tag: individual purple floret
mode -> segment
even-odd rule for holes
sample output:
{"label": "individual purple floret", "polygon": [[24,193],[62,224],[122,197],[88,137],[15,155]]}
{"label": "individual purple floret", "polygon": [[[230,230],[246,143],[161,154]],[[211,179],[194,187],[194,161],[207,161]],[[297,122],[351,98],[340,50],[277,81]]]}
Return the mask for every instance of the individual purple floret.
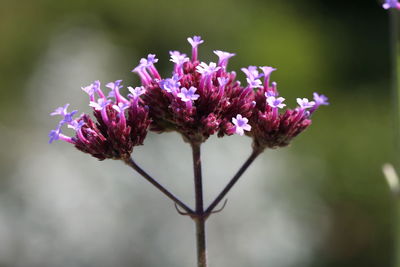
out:
{"label": "individual purple floret", "polygon": [[248,123],[248,119],[244,117],[241,117],[243,116],[239,114],[235,117],[237,118],[232,118],[232,121],[235,126],[235,133],[240,135],[243,136],[245,130],[246,131],[251,131],[251,127]]}
{"label": "individual purple floret", "polygon": [[56,108],[54,112],[50,113],[51,116],[59,115],[64,116],[68,113],[67,110],[70,104],[67,103],[65,106]]}
{"label": "individual purple floret", "polygon": [[85,87],[81,87],[81,89],[89,95],[91,101],[94,101],[95,95],[96,93],[99,94],[100,97],[104,98],[104,95],[100,89],[100,81],[97,80],[91,84]]}
{"label": "individual purple floret", "polygon": [[400,3],[396,0],[385,0],[385,3],[382,5],[384,9],[391,9],[389,8],[399,9],[400,11]]}
{"label": "individual purple floret", "polygon": [[248,87],[253,88],[260,88],[262,87],[262,83],[261,80],[259,80],[263,75],[259,73],[256,66],[250,66],[247,68],[242,68],[241,70],[245,73],[247,77],[246,79],[248,83]]}
{"label": "individual purple floret", "polygon": [[98,102],[91,101],[89,104],[89,106],[93,107],[95,110],[100,111],[105,110],[106,108],[112,101],[108,99],[99,98],[97,101]]}
{"label": "individual purple floret", "polygon": [[129,103],[124,103],[120,102],[120,103],[117,104],[119,105],[115,105],[115,103],[112,107],[119,113],[122,114],[124,114],[124,111],[130,107],[130,103],[128,102]]}
{"label": "individual purple floret", "polygon": [[219,57],[218,66],[223,67],[221,68],[226,68],[228,64],[229,59],[234,56],[236,55],[233,53],[226,52],[218,50],[215,50],[214,53]]}
{"label": "individual purple floret", "polygon": [[222,67],[217,66],[217,64],[213,62],[210,62],[209,64],[202,62],[196,67],[197,72],[206,76],[212,75],[214,73],[220,69]]}
{"label": "individual purple floret", "polygon": [[55,111],[50,114],[52,116],[59,115],[63,117],[63,118],[59,123],[59,129],[62,125],[70,123],[72,121],[72,117],[77,113],[77,110],[75,110],[69,113],[68,112],[67,110],[69,106],[69,104],[67,104],[63,107],[58,107]]}
{"label": "individual purple floret", "polygon": [[178,97],[184,102],[190,102],[196,100],[200,97],[197,93],[196,95],[195,93],[197,89],[198,88],[196,88],[192,86],[189,90],[185,88],[182,88],[180,93],[177,94]]}
{"label": "individual purple floret", "polygon": [[187,37],[188,42],[191,44],[192,48],[192,60],[193,62],[197,61],[198,47],[198,45],[203,43],[204,42],[201,38],[200,36],[194,36],[193,38],[189,37],[188,39]]}
{"label": "individual purple floret", "polygon": [[[136,99],[134,97],[129,101],[118,92],[122,88],[120,79],[117,81],[105,85],[112,90],[115,100],[107,99],[104,95],[100,88],[100,83],[97,81],[90,85],[82,88],[89,95],[90,101],[89,106],[93,107],[93,113],[97,120],[96,124],[88,115],[82,114],[78,119],[73,119],[73,115],[78,111],[67,113],[68,104],[63,107],[57,109],[50,115],[62,115],[64,118],[56,129],[51,131],[49,135],[51,142],[59,139],[74,144],[76,148],[101,160],[108,158],[119,159],[124,159],[129,158],[134,146],[141,145],[146,135],[150,121],[148,117],[148,109],[138,98],[144,93],[139,89],[133,90],[136,94]],[[75,136],[71,137],[62,134],[61,127],[65,124],[75,132]],[[96,93],[98,98],[96,100]]]}
{"label": "individual purple floret", "polygon": [[159,83],[160,88],[164,90],[169,93],[174,93],[178,92],[181,85],[179,81],[180,79],[179,75],[178,74],[174,74],[172,78],[164,79],[166,80],[161,80]]}
{"label": "individual purple floret", "polygon": [[269,106],[273,108],[277,108],[281,109],[285,107],[286,105],[287,104],[283,104],[285,98],[281,97],[276,98],[275,96],[269,96],[268,93],[265,93],[265,94],[267,98],[267,102]]}
{"label": "individual purple floret", "polygon": [[143,86],[137,87],[134,88],[129,86],[130,87],[127,87],[129,91],[132,94],[128,95],[128,96],[136,100],[137,99],[146,92],[146,90]]}
{"label": "individual purple floret", "polygon": [[319,94],[315,92],[314,91],[313,96],[315,103],[316,106],[325,105],[329,105],[328,100],[328,98],[324,95],[319,95]]}
{"label": "individual purple floret", "polygon": [[158,59],[157,59],[155,54],[148,54],[147,58],[142,58],[140,61],[140,66],[142,66],[144,68],[148,68],[149,71],[155,78],[160,79],[160,76],[158,72],[154,66],[154,64],[158,62]]}
{"label": "individual purple floret", "polygon": [[174,68],[174,73],[175,71],[176,75],[182,76],[183,74],[183,65],[186,61],[187,62],[191,60],[185,55],[187,54],[182,54],[178,51],[170,51],[170,57],[172,58],[169,60],[176,64],[175,65]]}
{"label": "individual purple floret", "polygon": [[304,109],[313,108],[315,106],[315,102],[314,101],[310,101],[306,98],[297,98],[297,100],[296,100],[299,105],[300,109]]}

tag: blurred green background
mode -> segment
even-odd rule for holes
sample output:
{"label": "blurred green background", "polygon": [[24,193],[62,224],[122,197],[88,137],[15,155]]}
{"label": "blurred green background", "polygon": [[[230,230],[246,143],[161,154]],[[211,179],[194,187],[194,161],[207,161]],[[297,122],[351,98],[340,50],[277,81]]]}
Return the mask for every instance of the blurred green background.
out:
{"label": "blurred green background", "polygon": [[[211,50],[218,49],[238,54],[230,62],[229,69],[237,71],[239,79],[246,81],[239,68],[251,65],[269,65],[279,69],[271,76],[290,106],[295,106],[295,97],[310,97],[315,90],[328,96],[332,105],[320,109],[313,117],[313,125],[287,148],[266,152],[255,162],[230,194],[226,210],[208,220],[209,266],[302,266],[325,267],[392,266],[394,259],[394,206],[381,172],[381,165],[394,159],[394,146],[388,34],[388,15],[376,0],[338,1],[312,0],[290,1],[266,0],[172,1],[102,0],[28,0],[2,1],[0,9],[0,146],[0,266],[195,266],[194,232],[192,222],[176,213],[172,204],[135,173],[119,162],[109,161],[100,162],[59,141],[48,146],[47,134],[58,122],[47,115],[55,108],[66,103],[88,113],[87,98],[79,88],[98,79],[105,82],[123,79],[125,85],[138,85],[138,78],[130,72],[140,59],[150,53],[156,53],[159,59],[157,67],[164,76],[169,76],[172,69],[168,51],[175,50],[191,53],[186,37],[200,34],[206,42],[200,48],[200,60],[217,61]],[[134,155],[142,166],[187,202],[192,203],[192,181],[189,149],[176,134],[149,134],[144,146],[136,149]],[[204,162],[206,201],[210,201],[250,153],[250,140],[236,136],[222,139],[212,138],[204,146]]]}

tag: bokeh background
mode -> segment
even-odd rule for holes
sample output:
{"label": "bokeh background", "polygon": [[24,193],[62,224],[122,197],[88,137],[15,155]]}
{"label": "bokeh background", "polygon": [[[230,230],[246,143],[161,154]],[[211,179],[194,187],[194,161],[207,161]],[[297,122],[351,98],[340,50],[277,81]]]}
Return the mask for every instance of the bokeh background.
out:
{"label": "bokeh background", "polygon": [[[204,0],[200,1],[76,0],[1,0],[0,10],[0,266],[98,267],[107,266],[195,266],[194,226],[189,218],[178,215],[172,204],[143,179],[120,162],[107,160],[100,162],[62,142],[48,143],[47,133],[59,122],[48,115],[57,107],[67,103],[83,112],[89,112],[87,95],[79,89],[97,79],[105,82],[123,79],[125,85],[138,85],[138,78],[130,72],[140,59],[150,53],[156,53],[159,59],[158,68],[165,77],[173,70],[168,51],[175,50],[191,53],[186,37],[200,34],[206,42],[199,48],[202,61],[217,61],[211,50],[218,49],[238,54],[230,62],[229,69],[238,71],[240,80],[245,81],[239,68],[251,65],[270,65],[279,69],[271,76],[290,106],[295,106],[295,97],[310,97],[314,91],[329,95],[331,105],[320,109],[313,117],[313,125],[287,148],[266,152],[255,162],[228,196],[229,201],[224,211],[210,218],[208,222],[208,242],[210,266],[344,267],[389,266],[394,263],[394,204],[381,172],[382,163],[394,161],[394,146],[388,34],[388,15],[377,1],[313,0],[290,1],[272,0]],[[177,134],[156,134],[150,133],[143,146],[135,149],[134,156],[140,165],[188,203],[193,204],[193,189],[189,148]],[[234,135],[223,139],[211,138],[203,147],[206,202],[211,201],[250,153],[250,139]]]}

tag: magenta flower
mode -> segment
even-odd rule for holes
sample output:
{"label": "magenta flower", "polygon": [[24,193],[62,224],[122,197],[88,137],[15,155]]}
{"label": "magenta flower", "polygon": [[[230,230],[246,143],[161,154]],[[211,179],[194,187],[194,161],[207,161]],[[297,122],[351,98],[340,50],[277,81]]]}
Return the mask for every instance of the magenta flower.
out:
{"label": "magenta flower", "polygon": [[[198,46],[204,42],[198,35],[188,39],[193,50],[191,58],[177,51],[170,51],[171,60],[174,64],[172,77],[162,78],[154,65],[158,60],[154,54],[148,54],[147,58],[140,59],[140,64],[132,71],[138,74],[141,80],[141,86],[128,87],[129,92],[128,99],[121,94],[121,80],[105,84],[111,90],[107,98],[100,87],[100,82],[96,81],[81,89],[89,95],[89,104],[93,109],[97,123],[84,113],[76,119],[72,118],[78,111],[67,112],[68,104],[55,110],[51,115],[59,115],[63,117],[56,129],[49,132],[50,142],[60,139],[73,144],[79,149],[100,159],[111,158],[127,158],[135,146],[143,143],[149,124],[151,130],[158,132],[175,131],[181,134],[186,141],[199,144],[207,140],[210,135],[217,133],[219,137],[235,134],[252,136],[254,148],[260,150],[288,145],[291,140],[311,124],[310,117],[319,106],[328,104],[326,96],[314,93],[314,101],[310,101],[306,98],[297,98],[298,108],[285,110],[285,98],[279,96],[276,82],[270,82],[270,74],[277,69],[267,66],[258,67],[252,66],[240,69],[245,73],[248,85],[243,87],[236,77],[236,72],[227,70],[228,60],[235,54],[217,50],[213,51],[219,57],[218,64],[214,62],[207,63],[197,60]],[[61,129],[65,124],[76,133],[71,137],[63,134]],[[264,83],[260,80],[264,76]]]}
{"label": "magenta flower", "polygon": [[207,63],[197,61],[198,45],[204,42],[199,36],[187,39],[192,46],[192,55],[191,59],[176,51],[170,52],[172,60],[175,64],[172,78],[158,80],[154,79],[148,82],[142,79],[142,85],[146,90],[143,99],[148,107],[152,119],[151,130],[159,132],[174,130],[179,132],[189,142],[203,142],[211,135],[218,132],[218,136],[231,135],[235,133],[235,126],[232,122],[232,118],[239,114],[247,118],[251,116],[252,100],[252,89],[240,86],[240,82],[236,80],[236,73],[227,71],[226,67],[229,59],[233,54],[221,51],[214,51],[219,57],[218,64],[214,62]]}
{"label": "magenta flower", "polygon": [[[83,114],[77,119],[72,118],[77,111],[67,113],[68,104],[55,110],[51,115],[61,115],[65,117],[59,124],[56,129],[51,131],[49,135],[50,143],[56,140],[63,140],[72,144],[78,149],[95,157],[101,160],[108,158],[119,159],[129,158],[134,146],[142,144],[147,132],[150,121],[148,117],[148,109],[140,102],[133,99],[129,101],[120,94],[119,89],[122,88],[120,79],[118,81],[106,84],[114,93],[115,101],[105,98],[100,88],[100,83],[97,81],[91,85],[81,88],[89,94],[90,100],[89,106],[93,107],[94,116],[96,117],[98,123],[94,123],[88,115]],[[65,124],[75,132],[75,135],[71,137],[63,134],[61,128]],[[137,98],[142,94],[140,90],[136,90]],[[95,93],[99,94],[99,98],[95,99]]]}
{"label": "magenta flower", "polygon": [[[249,121],[252,126],[252,130],[247,134],[253,138],[253,147],[261,151],[267,148],[274,148],[287,146],[293,138],[306,129],[311,123],[310,115],[321,105],[328,105],[327,98],[322,95],[314,94],[314,101],[310,101],[305,98],[298,98],[297,101],[301,108],[289,109],[280,114],[278,109],[282,109],[287,105],[283,104],[284,97],[278,97],[277,85],[275,82],[269,83],[271,73],[276,70],[271,67],[260,67],[264,73],[264,86],[254,91],[254,98],[255,104]],[[256,67],[251,67],[245,71],[248,76],[257,77]],[[308,107],[312,110],[307,111]]]}
{"label": "magenta flower", "polygon": [[[236,78],[236,72],[227,70],[228,61],[234,54],[218,50],[213,51],[219,58],[218,63],[212,62],[208,63],[198,60],[198,46],[204,42],[199,35],[187,39],[192,49],[191,58],[177,51],[170,51],[170,61],[174,63],[172,77],[162,78],[154,64],[158,62],[155,54],[148,54],[147,58],[141,58],[139,64],[132,71],[139,75],[142,85],[135,87],[127,87],[129,93],[127,98],[122,95],[120,91],[123,87],[120,80],[105,84],[111,90],[106,97],[98,80],[81,89],[89,95],[89,106],[92,107],[95,120],[85,113],[74,119],[77,110],[68,113],[69,104],[58,108],[49,115],[62,117],[56,128],[49,132],[49,143],[60,140],[73,144],[76,148],[101,160],[108,159],[120,159],[135,170],[174,202],[178,213],[189,216],[196,222],[198,266],[206,266],[205,225],[206,219],[212,214],[221,211],[225,205],[216,210],[221,201],[259,154],[267,148],[287,147],[291,140],[307,128],[311,123],[311,115],[320,106],[329,104],[326,96],[313,93],[314,102],[304,98],[297,98],[298,108],[283,110],[286,106],[284,97],[279,96],[276,82],[270,82],[270,77],[275,68],[267,66],[242,68],[248,84],[244,87]],[[155,179],[137,165],[131,155],[135,146],[142,145],[149,129],[159,133],[173,131],[179,133],[192,149],[195,189],[195,210],[189,207]],[[207,208],[203,203],[203,190],[200,146],[214,133],[219,137],[236,134],[251,137],[253,150],[249,157],[238,171]],[[66,135],[61,130],[65,125],[74,133],[70,136]],[[387,6],[394,1],[387,1]]]}
{"label": "magenta flower", "polygon": [[400,11],[400,3],[396,0],[385,0],[385,3],[382,5],[384,9],[391,9],[389,8],[399,9]]}

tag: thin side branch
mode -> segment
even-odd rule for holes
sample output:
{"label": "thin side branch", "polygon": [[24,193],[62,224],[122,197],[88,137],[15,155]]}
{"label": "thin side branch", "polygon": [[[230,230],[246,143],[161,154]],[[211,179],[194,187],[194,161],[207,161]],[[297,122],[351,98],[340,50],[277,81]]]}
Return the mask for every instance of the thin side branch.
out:
{"label": "thin side branch", "polygon": [[159,183],[136,164],[132,158],[128,158],[130,159],[125,159],[124,162],[131,167],[140,174],[148,181],[152,184],[158,189],[165,195],[175,203],[180,206],[183,210],[189,214],[194,214],[195,212],[189,207],[180,200],[173,194]]}
{"label": "thin side branch", "polygon": [[204,214],[211,214],[215,208],[240,178],[241,176],[247,169],[262,151],[255,149],[253,149],[252,153],[242,166],[226,186],[221,192],[209,206],[206,210]]}

